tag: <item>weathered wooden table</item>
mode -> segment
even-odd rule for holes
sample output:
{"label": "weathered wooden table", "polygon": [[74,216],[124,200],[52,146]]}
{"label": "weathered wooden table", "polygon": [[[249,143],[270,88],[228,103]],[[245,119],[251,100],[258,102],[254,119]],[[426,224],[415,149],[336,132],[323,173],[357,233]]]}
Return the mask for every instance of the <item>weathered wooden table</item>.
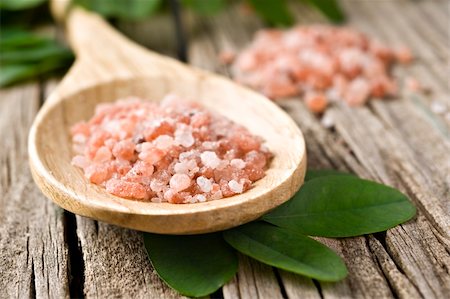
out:
{"label": "weathered wooden table", "polygon": [[[420,298],[450,298],[450,215],[449,68],[449,7],[449,1],[356,1],[346,0],[343,4],[352,25],[393,45],[405,44],[411,47],[419,59],[409,68],[397,71],[401,76],[412,75],[434,91],[430,96],[406,96],[394,101],[374,101],[367,107],[352,109],[337,105],[325,114],[335,122],[333,127],[325,128],[317,117],[308,112],[299,100],[281,103],[303,130],[307,141],[310,168],[332,168],[354,172],[361,176],[394,186],[409,195],[418,209],[417,218],[384,233],[342,240],[323,239],[324,243],[335,249],[346,261],[350,275],[341,283],[323,283],[272,268],[245,257],[241,257],[239,272],[235,278],[211,297],[216,298]],[[28,169],[26,144],[28,129],[44,98],[54,88],[56,81],[46,81],[0,90],[0,298],[51,297],[89,297],[112,298],[116,297],[175,298],[180,297],[159,279],[149,262],[139,233],[74,215],[59,208],[46,199],[34,185]],[[262,24],[253,16],[243,16],[237,8],[214,17],[197,19],[187,16],[190,32],[189,61],[194,65],[225,74],[229,71],[217,62],[217,54],[222,49],[238,49],[243,47]],[[119,25],[121,29],[141,42],[168,54],[174,54],[174,48],[162,27],[151,25],[143,26]],[[294,6],[300,24],[325,20],[315,12],[300,6]],[[431,111],[447,110],[439,115]]]}

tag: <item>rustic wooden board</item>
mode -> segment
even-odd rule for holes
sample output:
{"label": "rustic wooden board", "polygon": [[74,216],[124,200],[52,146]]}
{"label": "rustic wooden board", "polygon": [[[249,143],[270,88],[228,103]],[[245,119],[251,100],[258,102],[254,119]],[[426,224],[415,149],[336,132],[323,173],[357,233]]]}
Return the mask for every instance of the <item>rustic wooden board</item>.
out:
{"label": "rustic wooden board", "polygon": [[64,211],[46,199],[37,188],[31,178],[27,163],[27,149],[26,145],[28,130],[40,104],[41,99],[40,88],[37,84],[30,84],[0,91],[0,138],[1,142],[0,155],[0,250],[1,254],[0,263],[0,298],[46,297],[61,298],[69,298],[69,261],[68,248],[66,240],[68,236],[67,227],[67,220]]}
{"label": "rustic wooden board", "polygon": [[[302,129],[307,139],[309,168],[332,168],[354,172],[361,176],[391,185],[407,193],[418,208],[418,216],[413,220],[381,234],[342,240],[320,239],[339,253],[347,263],[350,276],[339,284],[323,283],[272,268],[245,257],[240,257],[240,269],[235,278],[211,298],[446,298],[450,293],[450,160],[449,115],[433,113],[433,105],[437,102],[450,109],[448,78],[449,51],[448,2],[444,0],[432,1],[367,1],[345,0],[343,4],[352,25],[393,45],[406,44],[419,58],[409,68],[395,70],[399,76],[413,75],[434,91],[428,96],[405,95],[395,101],[373,102],[367,107],[350,109],[342,105],[331,108],[325,116],[335,121],[331,128],[324,127],[320,119],[310,113],[300,101],[294,99],[280,103]],[[140,235],[136,232],[73,215],[60,209],[44,198],[32,183],[26,160],[26,137],[29,126],[43,98],[55,85],[55,81],[42,85],[30,84],[0,91],[0,253],[0,298],[21,297],[107,297],[180,298],[160,280],[149,264]],[[189,59],[192,64],[228,75],[231,71],[217,62],[217,54],[224,49],[241,49],[262,25],[260,21],[236,8],[211,18],[186,18],[190,31]],[[175,53],[172,42],[156,32],[151,22],[143,26],[119,25],[127,32],[145,42],[144,34],[150,46],[171,55]],[[325,20],[316,12],[296,4],[293,8],[300,23],[310,23]],[[160,30],[170,33],[170,27]]]}

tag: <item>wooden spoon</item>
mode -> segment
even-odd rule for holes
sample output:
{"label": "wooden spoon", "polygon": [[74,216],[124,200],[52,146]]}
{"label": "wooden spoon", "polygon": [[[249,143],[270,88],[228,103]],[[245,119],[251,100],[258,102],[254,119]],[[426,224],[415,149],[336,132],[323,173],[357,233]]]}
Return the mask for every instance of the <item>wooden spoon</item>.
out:
{"label": "wooden spoon", "polygon": [[[272,102],[261,95],[220,76],[187,66],[175,60],[149,51],[133,43],[113,29],[102,18],[75,6],[67,15],[66,24],[69,42],[76,54],[76,62],[57,88],[49,97],[35,119],[29,134],[29,159],[33,178],[43,193],[63,208],[77,214],[125,227],[149,232],[169,234],[191,234],[211,232],[230,228],[253,220],[286,201],[298,190],[304,179],[306,164],[305,143],[300,130],[287,114]],[[157,101],[170,91],[196,100],[211,110],[215,111],[248,128],[252,133],[263,137],[274,156],[265,177],[255,183],[253,188],[242,194],[227,198],[203,203],[183,204],[141,202],[120,198],[107,193],[103,188],[90,183],[84,176],[81,170],[71,165],[73,155],[69,130],[74,123],[91,118],[96,105],[132,95],[153,101]]]}

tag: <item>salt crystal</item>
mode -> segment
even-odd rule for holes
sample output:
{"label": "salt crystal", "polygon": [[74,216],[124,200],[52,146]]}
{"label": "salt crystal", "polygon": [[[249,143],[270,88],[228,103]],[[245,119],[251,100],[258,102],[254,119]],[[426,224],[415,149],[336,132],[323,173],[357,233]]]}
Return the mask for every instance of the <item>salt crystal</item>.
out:
{"label": "salt crystal", "polygon": [[242,193],[243,191],[243,184],[240,183],[235,180],[232,180],[228,182],[228,185],[231,191],[233,191],[235,193]]}
{"label": "salt crystal", "polygon": [[206,197],[205,196],[201,194],[198,194],[193,197],[199,202],[204,202],[206,201]]}
{"label": "salt crystal", "polygon": [[212,150],[215,148],[216,143],[208,141],[206,141],[202,143],[202,145],[205,149]]}
{"label": "salt crystal", "polygon": [[221,161],[218,157],[216,153],[211,151],[204,151],[200,156],[202,163],[207,167],[214,169],[218,167]]}
{"label": "salt crystal", "polygon": [[159,149],[155,148],[153,148],[146,151],[143,151],[138,155],[139,159],[149,163],[154,164],[161,160],[163,158],[164,154],[164,152]]}
{"label": "salt crystal", "polygon": [[175,133],[175,141],[176,143],[185,147],[189,147],[193,145],[195,141],[191,131],[184,129],[178,129]]}
{"label": "salt crystal", "polygon": [[78,133],[79,134],[75,134],[72,138],[72,141],[75,143],[82,143],[82,144],[86,142],[87,140],[87,139],[86,135]]}
{"label": "salt crystal", "polygon": [[170,148],[174,144],[174,140],[171,136],[165,135],[161,135],[158,137],[153,141],[156,147],[162,150],[166,150]]}
{"label": "salt crystal", "polygon": [[191,151],[188,151],[180,153],[179,158],[180,161],[182,161],[190,158],[196,155],[197,155],[197,151],[193,150],[189,150]]}
{"label": "salt crystal", "polygon": [[212,188],[212,184],[211,184],[210,180],[202,176],[201,176],[196,179],[197,184],[199,187],[201,191],[206,193],[210,192]]}
{"label": "salt crystal", "polygon": [[95,155],[94,160],[96,162],[105,162],[109,161],[112,157],[111,151],[110,151],[108,147],[103,146],[99,148]]}
{"label": "salt crystal", "polygon": [[150,186],[151,190],[155,192],[159,192],[163,190],[166,185],[167,184],[159,180],[155,179],[153,179],[150,184]]}
{"label": "salt crystal", "polygon": [[183,190],[189,187],[191,183],[191,180],[188,175],[184,174],[181,174],[175,173],[170,180],[170,187],[176,192],[182,191]]}
{"label": "salt crystal", "polygon": [[170,202],[174,196],[175,192],[175,191],[170,189],[166,191],[165,190],[163,197],[165,200]]}
{"label": "salt crystal", "polygon": [[231,166],[236,168],[241,169],[245,168],[246,164],[242,159],[232,159],[230,162],[230,164]]}
{"label": "salt crystal", "polygon": [[215,192],[211,195],[210,199],[212,200],[215,200],[223,198],[223,195],[221,190],[219,190]]}
{"label": "salt crystal", "polygon": [[194,196],[186,196],[184,202],[185,203],[197,203],[198,201],[198,200],[196,196],[192,197]]}
{"label": "salt crystal", "polygon": [[199,169],[195,160],[184,160],[184,161],[176,163],[174,166],[174,169],[175,173],[179,173],[191,175]]}

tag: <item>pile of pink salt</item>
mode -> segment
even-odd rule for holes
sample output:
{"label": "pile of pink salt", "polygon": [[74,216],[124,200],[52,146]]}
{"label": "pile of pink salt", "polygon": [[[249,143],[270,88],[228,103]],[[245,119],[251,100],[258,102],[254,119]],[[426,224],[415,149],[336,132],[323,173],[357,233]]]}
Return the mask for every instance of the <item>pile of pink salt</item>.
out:
{"label": "pile of pink salt", "polygon": [[309,108],[314,112],[319,113],[324,111],[330,102],[342,100],[352,106],[362,105],[371,98],[381,98],[395,96],[398,91],[397,81],[390,75],[390,69],[395,62],[408,63],[413,59],[410,50],[404,47],[393,49],[351,28],[317,25],[313,26],[298,26],[288,30],[263,30],[257,33],[252,43],[237,56],[233,65],[233,72],[236,80],[257,90],[274,100],[288,97],[301,96]]}
{"label": "pile of pink salt", "polygon": [[123,198],[156,202],[183,203],[203,202],[231,196],[242,193],[251,188],[252,183],[262,178],[271,155],[263,144],[261,138],[253,135],[245,128],[220,115],[210,112],[198,104],[182,100],[174,95],[168,95],[159,104],[133,99],[120,100],[114,103],[102,104],[96,107],[95,115],[87,122],[81,122],[74,125],[71,130],[74,150],[77,155],[72,159],[72,164],[83,169],[85,175],[91,182],[105,187],[107,192]]}

